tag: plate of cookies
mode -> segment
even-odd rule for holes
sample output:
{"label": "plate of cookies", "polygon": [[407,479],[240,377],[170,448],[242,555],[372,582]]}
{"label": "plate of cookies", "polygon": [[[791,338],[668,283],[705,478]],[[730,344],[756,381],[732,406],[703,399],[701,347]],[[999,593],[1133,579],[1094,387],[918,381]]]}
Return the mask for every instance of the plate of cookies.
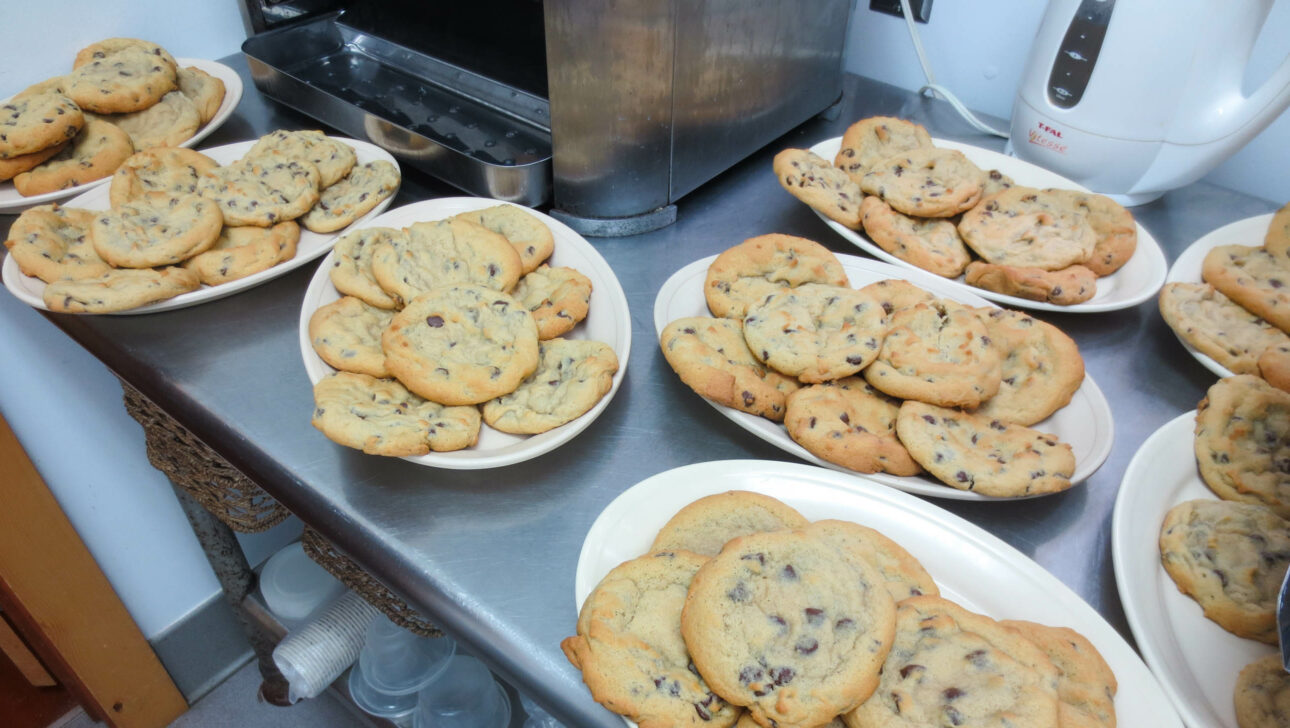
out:
{"label": "plate of cookies", "polygon": [[1108,457],[1115,432],[1108,403],[1095,382],[1086,374],[1076,344],[1056,327],[1022,313],[1003,309],[941,278],[857,256],[835,255],[816,242],[793,236],[772,234],[754,237],[719,254],[687,265],[664,282],[655,300],[654,319],[664,357],[685,384],[743,429],[806,461],[926,496],[971,500],[1036,497],[1059,492],[1088,478]]}
{"label": "plate of cookies", "polygon": [[244,85],[235,70],[223,64],[203,59],[175,58],[158,45],[143,40],[116,38],[98,42],[79,51],[70,74],[43,80],[5,101],[12,107],[5,120],[9,141],[0,142],[0,213],[16,211],[77,195],[110,179],[117,167],[134,152],[163,146],[192,148],[226,121],[240,101]]}
{"label": "plate of cookies", "polygon": [[1285,724],[1290,717],[1280,696],[1290,687],[1290,675],[1282,669],[1277,649],[1276,602],[1290,559],[1290,487],[1284,455],[1290,437],[1290,395],[1251,375],[1238,375],[1215,382],[1198,408],[1165,424],[1143,443],[1126,469],[1112,516],[1112,553],[1117,584],[1128,621],[1140,651],[1188,725],[1197,728]]}
{"label": "plate of cookies", "polygon": [[631,322],[625,293],[608,263],[582,236],[546,214],[492,199],[460,197],[422,201],[391,210],[346,233],[320,265],[307,290],[300,316],[299,339],[304,365],[315,390],[314,425],[332,441],[370,454],[400,457],[421,465],[452,469],[480,469],[510,465],[542,455],[572,439],[595,420],[612,399],[624,377],[631,345]]}
{"label": "plate of cookies", "polygon": [[874,117],[854,123],[844,136],[819,142],[808,150],[788,149],[775,156],[774,169],[783,187],[814,210],[835,232],[867,253],[892,264],[927,271],[999,304],[1023,308],[1081,313],[1103,312],[1135,306],[1157,294],[1169,268],[1159,244],[1122,206],[1048,170],[988,149],[931,137],[919,124],[888,117]]}
{"label": "plate of cookies", "polygon": [[1171,267],[1158,301],[1162,316],[1189,353],[1219,378],[1245,373],[1263,377],[1275,385],[1290,388],[1290,319],[1278,309],[1290,301],[1279,289],[1290,272],[1290,204],[1278,212],[1239,220],[1206,234],[1184,250]]}
{"label": "plate of cookies", "polygon": [[629,721],[650,717],[652,725],[708,724],[730,726],[784,725],[859,726],[894,724],[897,714],[920,725],[1147,725],[1170,728],[1183,724],[1148,668],[1121,636],[1073,591],[1029,558],[979,527],[920,499],[866,480],[800,464],[766,461],[718,461],[680,467],[645,479],[623,492],[598,515],[584,541],[575,573],[576,633],[560,644],[596,700]]}
{"label": "plate of cookies", "polygon": [[326,253],[344,228],[358,220],[377,215],[390,204],[402,178],[393,156],[371,143],[308,131],[277,131],[255,140],[198,151],[180,147],[158,147],[130,155],[113,174],[110,185],[95,187],[63,205],[38,206],[24,211],[11,227],[2,272],[4,284],[13,295],[37,309],[68,313],[144,314],[183,308],[228,296],[280,276]]}

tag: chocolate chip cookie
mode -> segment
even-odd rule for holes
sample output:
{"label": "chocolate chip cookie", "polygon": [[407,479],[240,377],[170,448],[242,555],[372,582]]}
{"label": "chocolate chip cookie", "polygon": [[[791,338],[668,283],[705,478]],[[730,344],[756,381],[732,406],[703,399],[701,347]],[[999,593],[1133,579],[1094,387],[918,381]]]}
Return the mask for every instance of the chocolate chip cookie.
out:
{"label": "chocolate chip cookie", "polygon": [[698,499],[679,510],[660,530],[650,548],[650,552],[681,549],[705,556],[716,556],[726,543],[737,537],[765,531],[789,530],[806,526],[810,522],[793,508],[773,497],[750,491],[728,491]]}
{"label": "chocolate chip cookie", "polygon": [[95,215],[93,211],[50,204],[31,208],[23,212],[11,226],[5,245],[22,273],[50,283],[58,280],[96,278],[112,269],[95,251],[89,241],[89,229]]}
{"label": "chocolate chip cookie", "polygon": [[372,273],[379,286],[397,301],[406,302],[431,289],[456,284],[474,284],[501,291],[512,290],[521,275],[521,264],[518,254],[504,237],[470,221],[449,219],[436,222],[419,222],[406,229],[406,238],[388,237],[374,247],[372,254]]}
{"label": "chocolate chip cookie", "polygon": [[261,272],[295,257],[300,234],[299,226],[294,221],[286,221],[269,228],[249,227],[225,227],[211,248],[184,261],[183,267],[196,273],[204,284],[214,286],[240,279]]}
{"label": "chocolate chip cookie", "polygon": [[849,126],[842,138],[834,164],[859,184],[865,173],[877,162],[901,153],[921,148],[931,148],[933,143],[925,128],[918,124],[898,118],[878,116],[863,119]]}
{"label": "chocolate chip cookie", "polygon": [[773,169],[782,187],[795,197],[826,217],[854,230],[861,229],[860,206],[863,196],[859,186],[844,172],[834,167],[826,160],[807,150],[797,149],[787,149],[777,154],[773,161]]}
{"label": "chocolate chip cookie", "polygon": [[1203,280],[1247,310],[1282,330],[1290,332],[1290,265],[1263,248],[1237,245],[1217,246],[1207,253],[1202,264]]}
{"label": "chocolate chip cookie", "polygon": [[355,167],[341,180],[323,190],[317,204],[301,217],[301,223],[308,229],[317,233],[329,233],[344,228],[366,214],[397,191],[401,180],[398,168],[387,160],[376,160]]}
{"label": "chocolate chip cookie", "polygon": [[205,173],[219,166],[212,158],[193,150],[182,148],[161,148],[137,152],[123,161],[114,174],[110,187],[110,200],[112,205],[119,205],[148,193],[161,192],[173,194],[197,194],[200,180]]}
{"label": "chocolate chip cookie", "polygon": [[31,196],[68,188],[106,177],[112,174],[122,162],[135,152],[127,134],[111,124],[100,120],[92,119],[87,121],[83,129],[61,151],[30,170],[16,175],[12,183],[22,196]]}
{"label": "chocolate chip cookie", "polygon": [[1191,500],[1173,507],[1166,515],[1160,532],[1159,543],[1162,564],[1180,591],[1198,602],[1208,618],[1236,635],[1277,645],[1276,603],[1282,581],[1290,564],[1290,524],[1262,505],[1215,500]]}
{"label": "chocolate chip cookie", "polygon": [[986,262],[1016,267],[1060,270],[1090,260],[1097,243],[1097,235],[1083,214],[1077,211],[1064,196],[1053,191],[1015,186],[995,195],[964,214],[957,227],[964,242]]}
{"label": "chocolate chip cookie", "polygon": [[949,486],[994,497],[1023,497],[1058,492],[1069,488],[1076,464],[1070,446],[1051,435],[991,418],[913,401],[902,403],[897,422],[897,434],[912,457],[930,473]]}
{"label": "chocolate chip cookie", "polygon": [[838,286],[850,286],[845,271],[835,255],[819,243],[800,237],[777,234],[769,234],[750,238],[722,252],[709,267],[704,284],[704,294],[710,311],[716,316],[742,320],[749,306],[761,302],[768,295],[809,283],[817,283]]}
{"label": "chocolate chip cookie", "polygon": [[453,451],[472,446],[477,440],[480,428],[480,417],[477,408],[446,406],[422,399],[394,380],[373,378],[367,375],[341,371],[328,376],[314,385],[314,406],[312,424],[334,442],[372,454],[400,457],[423,455],[431,452]]}
{"label": "chocolate chip cookie", "polygon": [[1086,266],[1074,265],[1058,270],[995,264],[973,261],[966,266],[964,281],[975,287],[1011,296],[1058,305],[1072,305],[1088,301],[1097,294],[1096,275]]}
{"label": "chocolate chip cookie", "polygon": [[395,316],[381,340],[388,370],[411,391],[427,399],[447,405],[477,404],[514,391],[539,365],[539,351],[536,326],[530,313],[517,301],[504,293],[477,285],[460,284],[433,289],[413,300]]}
{"label": "chocolate chip cookie", "polygon": [[901,546],[878,531],[852,522],[832,519],[825,519],[805,527],[804,531],[831,543],[837,548],[851,550],[878,569],[892,598],[897,602],[911,597],[927,595],[939,596],[939,588],[920,562]]}
{"label": "chocolate chip cookie", "polygon": [[389,242],[397,247],[409,245],[408,234],[405,230],[383,227],[372,227],[348,232],[335,243],[332,255],[332,268],[329,273],[332,283],[341,294],[354,296],[375,307],[392,310],[399,307],[399,302],[381,288],[372,271],[372,260],[374,251],[380,244]]}
{"label": "chocolate chip cookie", "polygon": [[960,275],[971,259],[953,223],[943,219],[915,218],[896,211],[888,204],[876,196],[866,196],[861,206],[862,224],[867,235],[883,250],[910,264],[944,277],[954,278]]}
{"label": "chocolate chip cookie", "polygon": [[550,257],[554,250],[554,238],[549,227],[539,218],[517,205],[499,205],[458,214],[454,217],[476,223],[506,238],[516,250],[521,260],[523,275],[535,270]]}
{"label": "chocolate chip cookie", "polygon": [[539,342],[539,360],[536,370],[521,382],[515,390],[484,403],[481,408],[485,423],[500,431],[516,434],[536,434],[548,431],[574,420],[593,408],[612,387],[613,378],[619,367],[617,356],[610,346],[598,341],[557,338]]}
{"label": "chocolate chip cookie", "polygon": [[177,263],[210,248],[218,238],[223,225],[222,214],[214,202],[194,195],[173,196],[166,193],[148,193],[138,198],[98,213],[90,227],[90,241],[98,255],[113,266],[124,268],[148,268]]}
{"label": "chocolate chip cookie", "polygon": [[917,400],[949,407],[976,407],[998,392],[1002,377],[1000,353],[991,345],[984,325],[972,310],[951,301],[937,300],[932,302],[898,310],[890,317],[888,332],[877,359],[864,370],[864,377],[875,388],[894,397]]}
{"label": "chocolate chip cookie", "polygon": [[748,709],[762,726],[819,726],[858,705],[872,694],[893,638],[895,609],[881,573],[853,552],[800,530],[754,533],[736,539],[700,568],[689,589],[681,619],[682,634],[696,668],[716,694]]}
{"label": "chocolate chip cookie", "polygon": [[224,224],[231,226],[247,225],[268,227],[283,221],[296,219],[312,208],[319,198],[319,170],[309,162],[290,158],[282,155],[267,154],[257,157],[247,157],[231,164],[206,171],[199,182],[199,194],[217,203],[224,217]]}
{"label": "chocolate chip cookie", "polygon": [[975,410],[975,414],[1027,426],[1040,422],[1068,403],[1083,383],[1085,370],[1083,360],[1074,341],[1057,327],[1020,312],[994,308],[978,310],[993,345],[1002,355],[1001,385],[998,392]]}
{"label": "chocolate chip cookie", "polygon": [[151,269],[113,269],[97,277],[74,280],[61,280],[48,284],[42,294],[43,303],[52,311],[68,313],[108,313],[126,310],[168,299],[198,289],[200,284],[196,276],[189,271],[176,267]]}
{"label": "chocolate chip cookie", "polygon": [[900,403],[873,388],[860,377],[852,376],[799,389],[788,396],[784,421],[787,432],[793,440],[821,459],[858,472],[868,473],[885,472],[897,475],[916,475],[922,470],[898,440],[895,429]]}
{"label": "chocolate chip cookie", "polygon": [[988,617],[974,613],[936,596],[920,596],[903,601],[898,609],[895,641],[883,667],[881,684],[869,700],[842,719],[851,728],[937,726],[1024,726],[1028,728],[1054,728],[1058,727],[1058,672],[1044,653],[1030,641]]}
{"label": "chocolate chip cookie", "polygon": [[675,726],[700,726],[718,728],[734,725],[741,711],[714,694],[691,663],[679,626],[688,587],[707,558],[683,551],[658,552],[623,563],[609,572],[590,594],[580,610],[576,635],[563,640],[560,647],[573,665],[580,669],[593,698],[610,710],[633,720],[640,728],[671,728]]}
{"label": "chocolate chip cookie", "polygon": [[391,376],[385,365],[385,356],[381,346],[381,336],[393,319],[394,312],[373,307],[354,297],[346,296],[320,307],[311,315],[308,328],[310,340],[314,350],[326,363],[338,370],[364,374],[378,378],[387,378]]}
{"label": "chocolate chip cookie", "polygon": [[544,264],[522,276],[512,293],[533,315],[538,327],[539,340],[554,339],[570,331],[587,316],[593,287],[590,278],[569,267],[551,268]]}
{"label": "chocolate chip cookie", "polygon": [[683,382],[701,396],[714,402],[775,421],[783,421],[786,395],[800,386],[795,379],[770,370],[754,357],[746,344],[741,322],[723,318],[694,317],[679,319],[668,324],[660,335],[660,345],[667,361]]}
{"label": "chocolate chip cookie", "polygon": [[1164,285],[1159,295],[1159,308],[1165,321],[1179,337],[1232,372],[1240,374],[1259,374],[1259,357],[1267,348],[1283,344],[1290,345],[1290,336],[1236,304],[1208,284],[1175,282]]}
{"label": "chocolate chip cookie", "polygon": [[959,151],[933,148],[914,149],[877,161],[861,178],[860,187],[867,194],[877,196],[899,212],[912,216],[942,218],[951,217],[974,207],[981,198],[985,174]]}
{"label": "chocolate chip cookie", "polygon": [[1198,404],[1195,443],[1195,452],[1201,476],[1206,483],[1220,498],[1268,506],[1282,517],[1290,517],[1290,393],[1277,389],[1256,376],[1238,375],[1220,380],[1210,387],[1205,398]]}
{"label": "chocolate chip cookie", "polygon": [[85,119],[81,109],[57,87],[38,86],[27,89],[0,105],[0,159],[10,159],[40,152],[75,137],[85,124]]}
{"label": "chocolate chip cookie", "polygon": [[762,362],[783,374],[796,377],[805,384],[838,379],[859,372],[878,356],[886,330],[886,316],[880,303],[868,294],[854,289],[811,283],[769,295],[760,303],[750,307],[744,321],[743,331],[750,350]]}

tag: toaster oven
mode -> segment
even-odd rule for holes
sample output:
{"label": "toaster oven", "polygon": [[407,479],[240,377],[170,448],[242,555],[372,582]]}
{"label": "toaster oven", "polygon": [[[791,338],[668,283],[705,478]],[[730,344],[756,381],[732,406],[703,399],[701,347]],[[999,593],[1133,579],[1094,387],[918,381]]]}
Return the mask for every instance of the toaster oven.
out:
{"label": "toaster oven", "polygon": [[424,0],[241,0],[250,36],[243,45],[257,87],[265,94],[352,135],[372,141],[408,163],[470,193],[537,207],[550,204],[553,214],[584,234],[624,235],[656,228],[675,220],[675,201],[785,132],[835,103],[841,96],[843,53],[852,0],[471,0],[465,3]]}

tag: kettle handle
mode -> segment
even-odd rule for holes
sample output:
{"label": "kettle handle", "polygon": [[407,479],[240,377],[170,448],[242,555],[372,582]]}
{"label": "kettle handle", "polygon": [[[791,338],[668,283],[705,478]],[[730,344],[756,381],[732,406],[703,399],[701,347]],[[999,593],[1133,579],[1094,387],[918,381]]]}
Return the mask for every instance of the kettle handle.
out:
{"label": "kettle handle", "polygon": [[1235,131],[1251,124],[1258,129],[1262,129],[1272,122],[1290,103],[1290,53],[1288,53],[1274,73],[1253,93],[1245,99],[1245,107],[1250,113],[1241,116]]}

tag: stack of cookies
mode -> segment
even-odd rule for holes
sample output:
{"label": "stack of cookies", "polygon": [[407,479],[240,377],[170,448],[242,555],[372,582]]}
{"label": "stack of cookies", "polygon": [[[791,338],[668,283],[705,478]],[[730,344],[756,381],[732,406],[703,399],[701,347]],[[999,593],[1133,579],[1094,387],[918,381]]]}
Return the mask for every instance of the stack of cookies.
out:
{"label": "stack of cookies", "polygon": [[350,232],[336,243],[330,278],[341,298],[314,311],[308,332],[316,354],[338,371],[315,384],[313,424],[333,441],[372,454],[405,457],[466,448],[478,442],[482,420],[497,431],[537,435],[585,415],[611,388],[619,363],[613,349],[603,342],[565,338],[588,314],[593,283],[573,268],[552,268],[544,263],[554,250],[554,237],[543,221],[517,205],[498,205],[439,220],[418,222],[404,229],[373,227]]}
{"label": "stack of cookies", "polygon": [[26,197],[64,189],[107,177],[135,151],[179,145],[190,138],[216,115],[226,93],[223,82],[195,67],[181,67],[165,49],[153,42],[124,38],[111,38],[85,47],[76,56],[71,73],[35,84],[0,106],[0,181],[12,179],[17,191]]}
{"label": "stack of cookies", "polygon": [[1070,487],[1075,464],[1070,446],[1029,427],[1067,404],[1084,379],[1083,361],[1074,342],[1054,326],[1017,312],[993,308],[975,309],[931,294],[904,280],[885,280],[852,290],[841,264],[830,251],[813,241],[786,235],[764,235],[750,239],[720,254],[709,267],[704,289],[712,317],[676,319],[665,327],[659,341],[666,359],[686,384],[710,401],[783,423],[789,436],[820,459],[860,472],[910,476],[926,471],[949,486],[990,496],[1013,497],[1051,493]]}
{"label": "stack of cookies", "polygon": [[42,298],[51,311],[102,313],[131,309],[196,290],[202,285],[215,286],[261,272],[295,256],[301,223],[312,232],[327,233],[347,226],[394,193],[401,182],[397,166],[382,160],[358,166],[354,149],[317,131],[276,132],[261,138],[242,159],[224,167],[195,150],[161,146],[128,156],[114,174],[109,193],[111,208],[102,212],[48,205],[30,208],[16,220],[5,243],[22,272],[46,282]]}
{"label": "stack of cookies", "polygon": [[892,117],[873,117],[855,123],[845,132],[837,158],[831,163],[807,150],[787,149],[776,155],[773,168],[783,188],[822,214],[851,229],[864,231],[877,246],[905,262],[948,278],[961,277],[972,286],[1012,296],[1061,305],[1081,304],[1096,295],[1096,278],[1114,273],[1131,258],[1136,248],[1136,226],[1129,212],[1105,196],[1069,190],[1035,189],[1018,185],[997,170],[981,170],[959,151],[935,147],[923,126]]}
{"label": "stack of cookies", "polygon": [[1290,298],[1282,289],[1290,279],[1290,203],[1274,214],[1261,246],[1226,245],[1214,248],[1205,257],[1202,269],[1203,283],[1174,282],[1165,285],[1160,294],[1159,307],[1164,319],[1179,337],[1232,372],[1260,376],[1276,387],[1290,391],[1290,314],[1286,313]]}
{"label": "stack of cookies", "polygon": [[935,581],[907,550],[877,531],[843,520],[810,522],[787,504],[755,492],[733,491],[696,500],[677,513],[660,531],[647,554],[615,567],[588,596],[578,617],[576,634],[560,644],[599,703],[647,728],[690,725],[783,728],[866,728],[891,725],[1115,726],[1116,677],[1091,643],[1073,630],[1020,621],[1002,622],[969,611],[940,595]]}
{"label": "stack of cookies", "polygon": [[[1239,375],[1216,382],[1198,406],[1194,448],[1201,478],[1221,500],[1189,500],[1169,510],[1160,529],[1159,545],[1162,564],[1179,589],[1202,607],[1205,616],[1236,636],[1278,645],[1276,609],[1279,590],[1290,564],[1290,436],[1290,395],[1251,375]],[[1290,690],[1290,676],[1282,669],[1278,655],[1272,654],[1241,671],[1234,700],[1241,728],[1290,723],[1290,709],[1278,695]]]}

